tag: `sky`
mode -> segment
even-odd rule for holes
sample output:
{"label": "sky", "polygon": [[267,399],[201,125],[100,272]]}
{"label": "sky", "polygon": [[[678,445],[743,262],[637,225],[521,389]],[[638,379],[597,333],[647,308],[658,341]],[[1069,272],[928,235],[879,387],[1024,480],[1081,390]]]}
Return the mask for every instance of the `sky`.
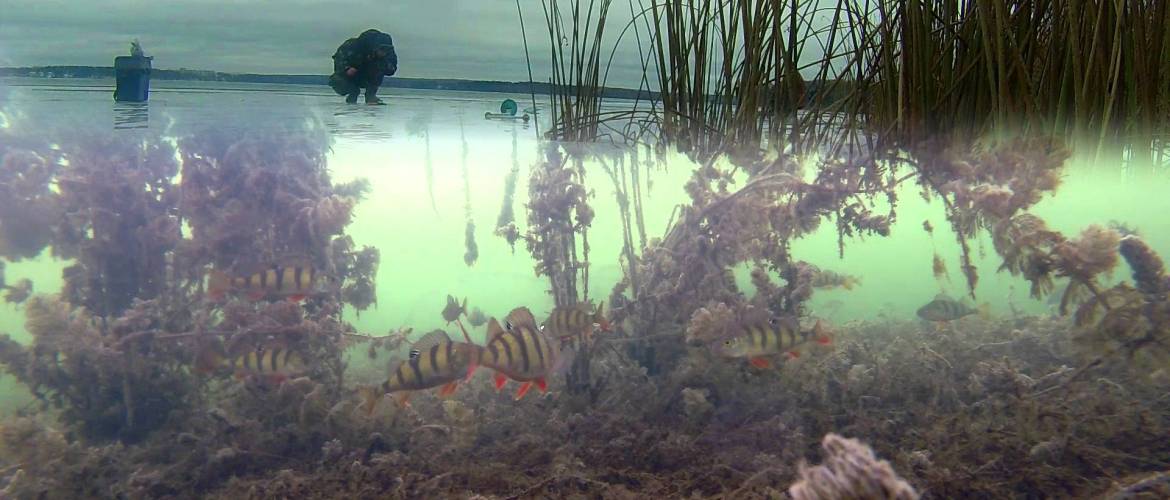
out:
{"label": "sky", "polygon": [[[0,0],[0,66],[75,65],[111,66],[115,56],[128,54],[130,40],[138,38],[156,68],[175,69],[181,68],[253,73],[328,74],[332,69],[331,55],[342,41],[372,27],[391,34],[395,41],[402,77],[527,81],[528,73],[515,0],[171,0]],[[549,78],[549,44],[540,0],[521,0],[536,81]],[[611,70],[610,85],[635,86],[641,74],[636,41],[631,30],[619,46],[617,62]],[[606,56],[623,25],[631,19],[629,2],[613,2]]]}

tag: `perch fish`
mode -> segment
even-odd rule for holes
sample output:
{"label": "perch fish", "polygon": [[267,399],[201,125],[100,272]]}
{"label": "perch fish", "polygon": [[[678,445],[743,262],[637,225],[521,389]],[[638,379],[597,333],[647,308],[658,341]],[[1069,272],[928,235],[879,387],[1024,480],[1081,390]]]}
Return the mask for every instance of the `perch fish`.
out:
{"label": "perch fish", "polygon": [[572,306],[555,308],[540,329],[552,337],[561,341],[562,347],[571,346],[576,347],[591,344],[595,328],[607,333],[613,331],[610,323],[603,313],[603,304],[599,304],[595,311],[590,311],[587,304],[579,304]]}
{"label": "perch fish", "polygon": [[208,284],[208,297],[215,301],[221,300],[226,294],[236,292],[245,294],[248,299],[254,301],[270,296],[284,297],[289,300],[299,302],[313,293],[319,275],[311,265],[274,265],[247,276],[233,276],[218,270],[212,270],[209,275]]}
{"label": "perch fish", "polygon": [[425,335],[411,346],[409,358],[399,363],[388,379],[382,383],[380,388],[368,386],[359,389],[363,402],[362,406],[368,413],[372,413],[383,394],[399,393],[398,403],[408,407],[410,397],[414,392],[442,386],[439,392],[440,397],[454,393],[460,380],[470,379],[477,367],[483,354],[483,347],[468,343],[452,341],[444,330],[435,330]]}
{"label": "perch fish", "polygon": [[274,383],[280,383],[306,371],[306,366],[301,355],[294,350],[281,347],[257,347],[229,357],[217,348],[208,346],[202,350],[196,360],[196,373],[207,374],[222,370],[230,370],[237,379],[257,378]]}
{"label": "perch fish", "polygon": [[988,304],[983,304],[978,308],[974,308],[964,302],[958,301],[944,294],[940,294],[931,301],[919,308],[915,313],[921,318],[929,321],[940,322],[946,322],[953,321],[974,314],[978,314],[983,317],[987,317],[989,314]]}
{"label": "perch fish", "polygon": [[487,323],[487,316],[477,307],[475,307],[468,316],[468,320],[472,326],[477,328]]}
{"label": "perch fish", "polygon": [[481,364],[495,370],[495,388],[501,390],[509,378],[523,383],[515,394],[515,399],[521,399],[534,384],[543,392],[547,392],[547,377],[562,371],[568,366],[575,352],[572,348],[562,349],[556,345],[556,341],[538,328],[534,317],[527,307],[519,307],[510,312],[503,328],[494,317],[488,321],[488,340]]}
{"label": "perch fish", "polygon": [[861,284],[860,278],[852,275],[843,274],[828,270],[821,269],[816,272],[812,278],[811,285],[815,288],[822,289],[843,288],[846,290],[851,290],[856,286]]}
{"label": "perch fish", "polygon": [[747,358],[752,365],[762,369],[772,366],[767,357],[771,355],[784,354],[791,358],[797,358],[805,348],[813,344],[830,345],[832,341],[830,332],[821,320],[817,320],[811,331],[801,331],[799,323],[795,318],[777,318],[761,314],[748,317],[738,322],[732,327],[730,335],[714,342],[711,346],[717,355],[727,358]]}
{"label": "perch fish", "polygon": [[462,315],[467,313],[466,305],[467,305],[466,296],[461,304],[453,295],[447,295],[447,303],[441,313],[442,317],[446,320],[448,324],[457,320]]}

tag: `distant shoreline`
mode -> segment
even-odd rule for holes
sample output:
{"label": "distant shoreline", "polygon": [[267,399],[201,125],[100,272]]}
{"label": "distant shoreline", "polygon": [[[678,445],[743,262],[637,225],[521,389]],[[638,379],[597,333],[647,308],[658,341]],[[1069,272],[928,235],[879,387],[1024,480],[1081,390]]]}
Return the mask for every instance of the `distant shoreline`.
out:
{"label": "distant shoreline", "polygon": [[[513,82],[481,80],[410,78],[389,77],[383,87],[408,89],[523,94],[534,92],[541,95],[549,95],[550,85],[542,82]],[[229,82],[234,83],[290,84],[302,85],[327,86],[329,75],[319,75],[228,73],[215,71],[180,69],[151,69],[152,80]],[[0,77],[17,77],[55,79],[111,79],[115,77],[113,67],[93,66],[38,66],[34,67],[0,67]],[[605,88],[602,93],[602,97],[617,99],[650,99],[656,97],[654,93],[623,88]]]}

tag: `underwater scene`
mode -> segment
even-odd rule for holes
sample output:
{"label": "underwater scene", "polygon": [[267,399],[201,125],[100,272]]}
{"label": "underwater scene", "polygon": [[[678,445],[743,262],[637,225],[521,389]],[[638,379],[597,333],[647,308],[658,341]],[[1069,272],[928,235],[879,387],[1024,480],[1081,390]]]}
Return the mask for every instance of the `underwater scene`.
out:
{"label": "underwater scene", "polygon": [[[359,30],[334,53],[335,75],[304,84],[274,78],[187,78],[141,65],[83,77],[7,71],[0,84],[0,499],[538,498],[903,499],[932,498],[1170,498],[1170,239],[1170,8],[1162,2],[897,1],[898,2],[501,2],[523,18],[528,71],[512,87],[468,88],[396,75],[399,56],[409,61],[409,37]],[[640,78],[609,82],[611,67],[634,68]],[[150,61],[136,41],[128,57]]]}

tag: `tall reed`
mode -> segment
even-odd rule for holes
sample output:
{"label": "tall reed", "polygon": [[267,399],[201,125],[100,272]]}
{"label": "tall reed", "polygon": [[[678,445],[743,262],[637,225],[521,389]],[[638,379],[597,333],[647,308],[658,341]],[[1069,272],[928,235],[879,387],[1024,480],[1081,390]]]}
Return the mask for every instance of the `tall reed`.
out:
{"label": "tall reed", "polygon": [[[552,104],[551,108],[553,125],[550,135],[556,139],[572,141],[591,141],[597,138],[602,90],[600,86],[602,46],[611,0],[591,0],[583,7],[581,0],[563,1],[553,0],[549,1],[541,0],[550,42],[552,71],[551,80]],[[568,4],[566,9],[562,9],[562,4]]]}
{"label": "tall reed", "polygon": [[1164,1],[1068,0],[901,0],[889,8],[883,3],[878,10],[884,35],[877,47],[876,72],[868,82],[872,97],[867,114],[878,128],[889,127],[900,142],[910,143],[941,131],[977,135],[1004,130],[1050,133],[1075,139],[1084,147],[1101,150],[1117,146],[1132,146],[1132,151],[1151,157],[1152,148],[1164,143],[1170,116],[1170,37],[1165,33],[1170,22],[1170,9]]}
{"label": "tall reed", "polygon": [[[865,148],[911,146],[923,139],[943,135],[970,138],[993,133],[1037,132],[1070,138],[1084,150],[1125,150],[1135,157],[1157,160],[1166,156],[1170,122],[1170,3],[1156,0],[837,0],[831,3],[784,0],[628,0],[633,20],[622,27],[616,43],[631,43],[625,36],[631,30],[643,58],[643,80],[658,99],[649,115],[656,124],[660,141],[701,156],[728,152],[737,157],[764,148],[802,151],[864,144]],[[561,2],[544,2],[554,60],[554,137],[575,140],[597,138],[599,125],[614,120],[647,120],[638,113],[601,113],[600,46],[611,2],[573,2],[569,23],[562,22]]]}

